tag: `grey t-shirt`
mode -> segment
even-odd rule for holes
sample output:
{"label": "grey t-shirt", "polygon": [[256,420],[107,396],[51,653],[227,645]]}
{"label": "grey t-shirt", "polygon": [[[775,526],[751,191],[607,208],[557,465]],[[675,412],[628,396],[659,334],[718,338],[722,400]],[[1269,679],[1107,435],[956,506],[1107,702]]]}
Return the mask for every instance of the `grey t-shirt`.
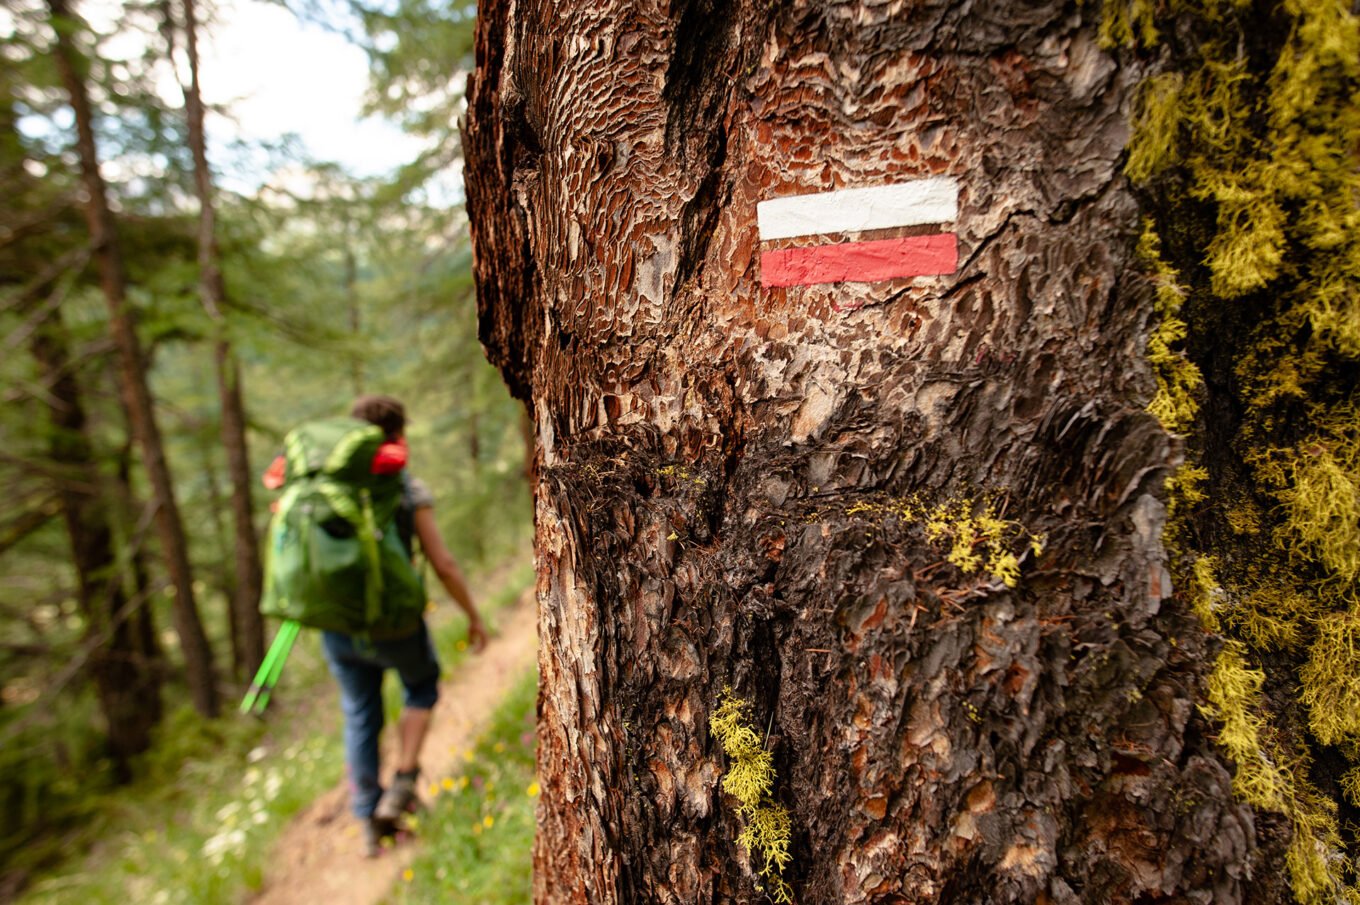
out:
{"label": "grey t-shirt", "polygon": [[425,508],[434,508],[434,497],[427,485],[419,478],[411,476],[408,482],[411,507],[413,511]]}

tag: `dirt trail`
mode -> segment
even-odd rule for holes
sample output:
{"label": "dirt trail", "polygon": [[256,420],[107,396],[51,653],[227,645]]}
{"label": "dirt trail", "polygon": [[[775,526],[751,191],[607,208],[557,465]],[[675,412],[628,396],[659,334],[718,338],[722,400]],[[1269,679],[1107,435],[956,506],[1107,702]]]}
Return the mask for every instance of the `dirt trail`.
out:
{"label": "dirt trail", "polygon": [[[380,901],[413,858],[418,839],[406,842],[374,859],[364,859],[358,825],[349,813],[346,787],[342,781],[295,817],[274,848],[262,891],[251,901],[253,905],[371,905]],[[513,684],[532,664],[536,647],[535,609],[532,588],[511,607],[497,613],[498,632],[481,655],[470,657],[441,688],[441,694],[422,755],[422,786],[455,772],[462,751],[474,743],[478,732]],[[385,744],[384,764],[392,761]],[[393,733],[388,732],[383,740],[390,743]]]}

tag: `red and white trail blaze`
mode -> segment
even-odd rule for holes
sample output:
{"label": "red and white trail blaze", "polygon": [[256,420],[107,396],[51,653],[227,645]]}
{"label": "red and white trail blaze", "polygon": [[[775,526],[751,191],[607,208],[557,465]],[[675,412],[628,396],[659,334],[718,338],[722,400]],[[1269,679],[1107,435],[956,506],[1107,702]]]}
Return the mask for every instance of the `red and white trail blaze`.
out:
{"label": "red and white trail blaze", "polygon": [[[932,177],[901,183],[771,199],[756,205],[761,242],[812,236],[817,237],[931,225],[940,227],[957,219],[958,181],[948,177]],[[761,255],[762,285],[772,287],[844,282],[872,282],[894,278],[947,274],[956,271],[958,255],[956,233],[942,229],[938,232],[860,241],[831,241],[827,243],[767,249]]]}

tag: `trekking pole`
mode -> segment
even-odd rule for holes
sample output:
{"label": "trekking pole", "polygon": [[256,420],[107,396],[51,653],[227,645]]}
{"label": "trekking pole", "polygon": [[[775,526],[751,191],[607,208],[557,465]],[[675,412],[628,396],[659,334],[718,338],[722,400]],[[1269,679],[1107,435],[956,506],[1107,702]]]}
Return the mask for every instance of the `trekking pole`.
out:
{"label": "trekking pole", "polygon": [[[257,706],[257,713],[263,713],[269,702],[273,690],[279,681],[283,668],[301,628],[299,623],[289,619],[286,624],[288,629],[284,645],[278,656],[274,659],[272,668],[262,692],[262,696]],[[280,626],[282,632],[284,627]]]}
{"label": "trekking pole", "polygon": [[293,620],[286,620],[282,624],[253,681],[239,708],[240,712],[262,714],[266,709],[273,689],[281,674],[283,666],[300,631],[300,624]]}

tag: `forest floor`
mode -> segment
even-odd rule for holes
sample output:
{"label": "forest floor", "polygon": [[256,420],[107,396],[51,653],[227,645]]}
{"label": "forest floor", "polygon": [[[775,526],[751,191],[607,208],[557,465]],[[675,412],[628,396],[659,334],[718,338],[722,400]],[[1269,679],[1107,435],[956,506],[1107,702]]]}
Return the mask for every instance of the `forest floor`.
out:
{"label": "forest floor", "polygon": [[[281,835],[274,848],[261,892],[251,899],[252,905],[374,905],[382,900],[414,857],[420,839],[407,836],[373,860],[364,857],[359,825],[348,810],[348,789],[343,781],[300,812]],[[497,630],[484,652],[471,658],[442,684],[440,696],[422,754],[421,789],[459,772],[463,753],[473,745],[481,728],[512,686],[533,665],[536,648],[536,609],[532,587],[511,606],[496,615]],[[384,733],[384,764],[391,764],[395,732]]]}

